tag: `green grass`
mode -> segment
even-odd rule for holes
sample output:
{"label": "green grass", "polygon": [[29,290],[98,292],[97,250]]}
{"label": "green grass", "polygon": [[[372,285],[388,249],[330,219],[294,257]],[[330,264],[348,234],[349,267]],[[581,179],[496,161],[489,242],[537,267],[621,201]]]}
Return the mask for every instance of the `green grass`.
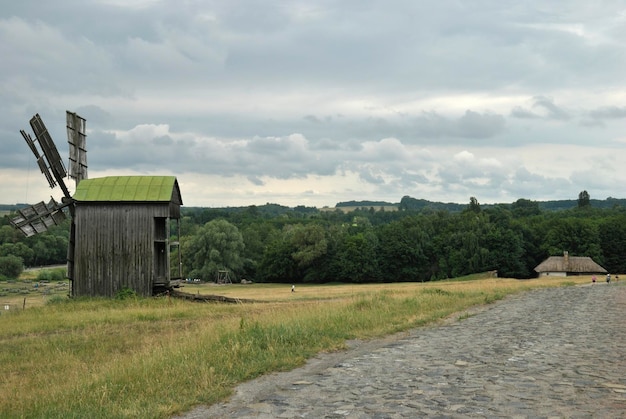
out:
{"label": "green grass", "polygon": [[[61,298],[66,299],[70,290],[68,281],[53,281],[39,282],[34,275],[33,279],[29,279],[29,277],[23,277],[17,280],[0,280],[0,309],[6,305],[10,307],[10,310],[15,310],[41,306],[46,304],[49,300]],[[33,275],[30,271],[29,275]]]}
{"label": "green grass", "polygon": [[295,294],[290,292],[290,286],[273,284],[213,286],[198,286],[192,291],[257,299],[264,302],[232,305],[190,302],[166,297],[154,298],[49,300],[48,304],[0,314],[0,362],[3,378],[0,382],[0,417],[93,418],[150,418],[167,417],[188,410],[198,404],[212,404],[229,396],[237,384],[271,371],[284,371],[299,366],[316,353],[344,349],[347,340],[374,338],[424,325],[463,311],[470,307],[496,301],[510,294],[533,288],[561,285],[547,280],[521,281],[502,279],[482,279],[477,281],[355,285],[297,286]]}

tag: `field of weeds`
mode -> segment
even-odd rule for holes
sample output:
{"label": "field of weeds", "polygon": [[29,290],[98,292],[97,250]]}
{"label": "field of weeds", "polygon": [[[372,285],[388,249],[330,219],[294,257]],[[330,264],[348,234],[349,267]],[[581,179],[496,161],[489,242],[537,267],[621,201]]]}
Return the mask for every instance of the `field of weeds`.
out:
{"label": "field of weeds", "polygon": [[464,317],[463,311],[474,306],[492,303],[509,295],[534,288],[590,283],[590,277],[569,277],[523,281],[495,278],[456,280],[427,283],[297,285],[293,293],[290,284],[211,285],[186,285],[183,292],[220,295],[257,301],[243,304],[223,304],[192,302],[169,297],[113,299],[86,299],[50,298],[42,303],[4,312],[0,316],[0,360],[4,377],[0,384],[0,417],[81,417],[100,418],[123,417],[167,417],[188,410],[197,404],[212,404],[227,397],[238,383],[272,371],[288,370],[301,365],[318,352],[342,350],[349,339],[369,339],[425,325],[453,315],[460,322]]}

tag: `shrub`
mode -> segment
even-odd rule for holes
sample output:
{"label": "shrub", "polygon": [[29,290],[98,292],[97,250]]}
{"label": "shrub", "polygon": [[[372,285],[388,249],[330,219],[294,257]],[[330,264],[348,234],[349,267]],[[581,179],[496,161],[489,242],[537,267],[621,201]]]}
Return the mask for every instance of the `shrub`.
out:
{"label": "shrub", "polygon": [[117,293],[115,298],[119,300],[122,300],[131,299],[137,298],[137,292],[127,287],[125,287],[120,290]]}
{"label": "shrub", "polygon": [[66,268],[57,268],[55,269],[44,269],[40,271],[37,276],[37,281],[61,281],[65,279],[66,275]]}
{"label": "shrub", "polygon": [[0,276],[17,279],[23,271],[23,261],[20,257],[12,255],[8,255],[6,256],[0,257]]}

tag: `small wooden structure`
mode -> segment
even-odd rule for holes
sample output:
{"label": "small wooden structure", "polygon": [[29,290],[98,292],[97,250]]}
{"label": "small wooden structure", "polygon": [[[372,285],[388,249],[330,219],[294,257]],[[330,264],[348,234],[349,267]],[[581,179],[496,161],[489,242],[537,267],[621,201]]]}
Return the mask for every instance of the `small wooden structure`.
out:
{"label": "small wooden structure", "polygon": [[115,176],[81,180],[74,195],[74,233],[73,254],[68,255],[68,275],[72,281],[72,296],[113,296],[125,289],[129,289],[142,296],[149,296],[160,290],[170,288],[170,280],[182,278],[180,256],[173,262],[169,259],[179,243],[172,240],[172,235],[179,236],[180,207],[182,200],[177,180],[174,176]]}
{"label": "small wooden structure", "polygon": [[598,264],[589,257],[578,257],[570,256],[566,250],[562,256],[551,256],[534,268],[539,277],[546,276],[557,276],[561,277],[565,276],[578,275],[607,274],[607,270]]}
{"label": "small wooden structure", "polygon": [[218,270],[216,277],[216,283],[219,284],[232,284],[231,278],[228,270]]}

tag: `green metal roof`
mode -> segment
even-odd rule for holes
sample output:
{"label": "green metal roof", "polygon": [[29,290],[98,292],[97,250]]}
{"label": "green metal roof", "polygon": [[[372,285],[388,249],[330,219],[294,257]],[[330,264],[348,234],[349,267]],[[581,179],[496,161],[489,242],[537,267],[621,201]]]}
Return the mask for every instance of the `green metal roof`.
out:
{"label": "green metal roof", "polygon": [[133,201],[158,202],[181,201],[176,178],[173,176],[112,176],[106,177],[82,180],[78,185],[74,197],[75,200],[81,202],[87,201],[98,202],[124,202]]}

